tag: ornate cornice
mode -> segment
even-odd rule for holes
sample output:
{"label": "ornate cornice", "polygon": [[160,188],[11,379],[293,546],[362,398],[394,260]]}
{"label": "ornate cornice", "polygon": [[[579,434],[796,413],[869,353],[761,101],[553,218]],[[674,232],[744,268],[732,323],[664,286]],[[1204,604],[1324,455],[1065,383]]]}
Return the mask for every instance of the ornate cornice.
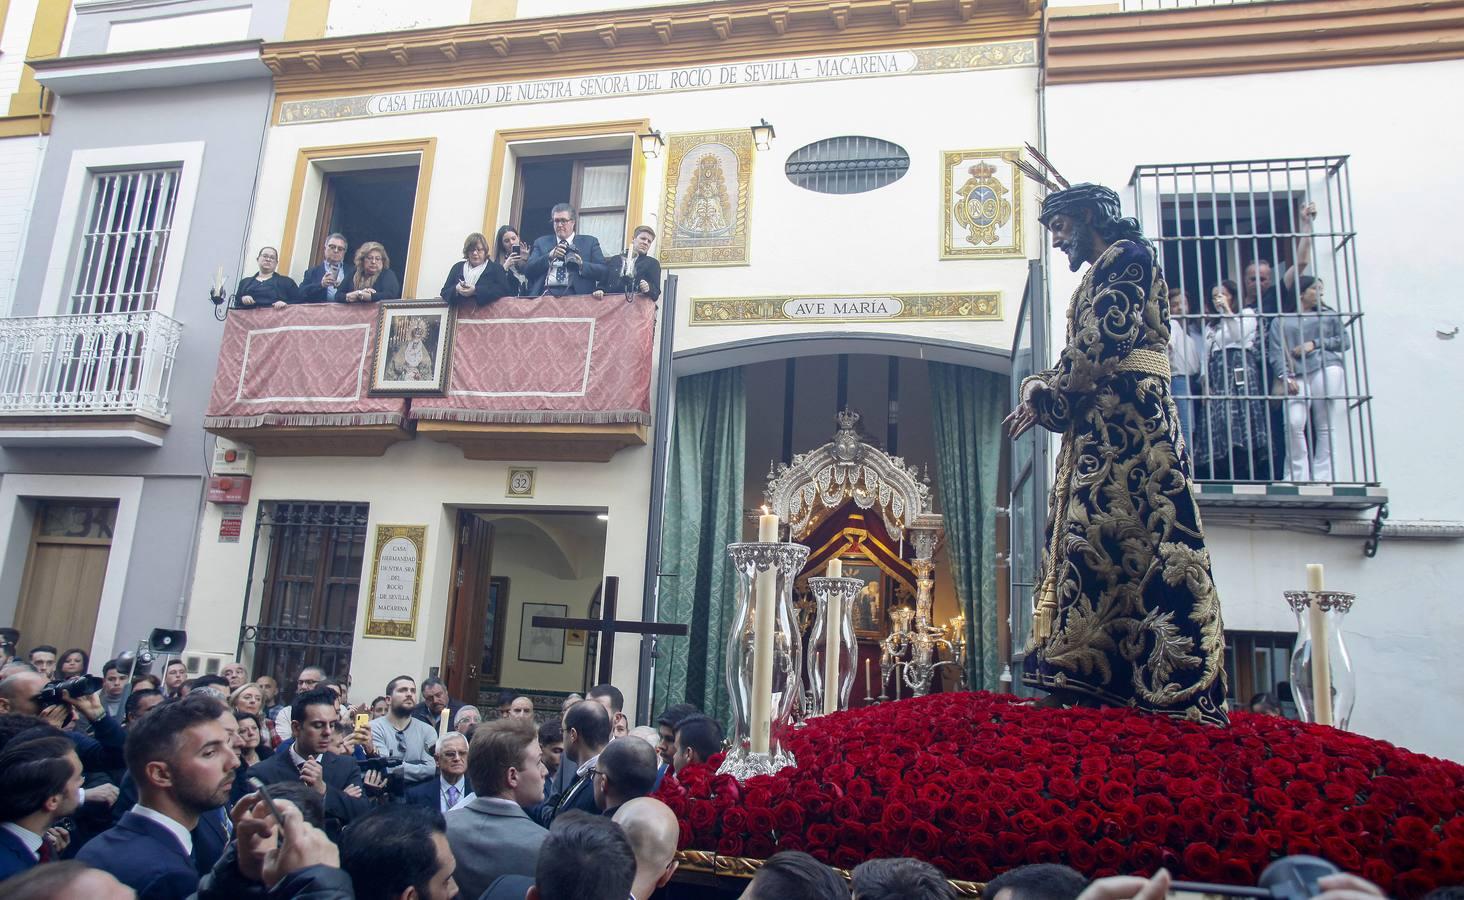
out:
{"label": "ornate cornice", "polygon": [[484,23],[411,31],[265,44],[261,58],[275,75],[277,92],[291,96],[316,96],[470,83],[489,78],[496,81],[612,71],[629,68],[660,67],[900,47],[911,48],[979,41],[1035,38],[1041,30],[1036,0],[840,0],[726,0],[717,2]]}
{"label": "ornate cornice", "polygon": [[1046,25],[1046,81],[1048,85],[1230,75],[1464,58],[1464,0],[1290,0],[1286,2],[1247,3],[1128,13],[1079,8],[1049,10]]}

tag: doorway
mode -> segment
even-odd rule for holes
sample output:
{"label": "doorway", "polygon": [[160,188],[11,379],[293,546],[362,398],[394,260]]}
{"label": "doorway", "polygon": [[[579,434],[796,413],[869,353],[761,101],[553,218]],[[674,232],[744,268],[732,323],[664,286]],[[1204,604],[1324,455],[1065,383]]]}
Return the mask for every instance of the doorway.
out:
{"label": "doorway", "polygon": [[533,616],[589,617],[603,582],[606,521],[596,512],[510,509],[458,510],[454,575],[444,652],[443,676],[451,695],[487,708],[497,707],[500,691],[529,696],[546,709],[558,710],[557,697],[585,690],[589,642],[586,633],[533,627]]}
{"label": "doorway", "polygon": [[313,248],[321,247],[330,233],[345,234],[348,243],[347,262],[353,261],[357,247],[368,241],[376,241],[384,246],[390,261],[389,266],[404,284],[420,165],[416,163],[381,168],[325,173],[321,195],[321,202]]}
{"label": "doorway", "polygon": [[63,648],[74,647],[91,648],[119,505],[116,500],[38,500],[34,526],[14,626],[21,632],[23,646],[47,643]]}
{"label": "doorway", "polygon": [[606,258],[621,252],[624,248],[631,161],[629,150],[568,155],[529,157],[519,161],[513,212],[522,239],[530,245],[538,238],[552,233],[551,210],[555,204],[567,202],[577,210],[576,232],[597,238]]}

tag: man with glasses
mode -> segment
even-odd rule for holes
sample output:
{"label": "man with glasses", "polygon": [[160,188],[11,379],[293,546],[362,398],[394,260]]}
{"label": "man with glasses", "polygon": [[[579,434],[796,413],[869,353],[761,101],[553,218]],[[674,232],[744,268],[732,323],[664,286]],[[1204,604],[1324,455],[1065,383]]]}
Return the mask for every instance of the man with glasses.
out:
{"label": "man with glasses", "polygon": [[391,703],[389,714],[371,721],[371,745],[365,749],[369,755],[402,759],[401,770],[407,787],[435,779],[438,769],[430,750],[437,743],[437,730],[413,715],[417,702],[417,691],[415,679],[405,674],[390,680],[385,692]]}
{"label": "man with glasses", "polygon": [[[321,668],[314,666],[307,666],[301,670],[297,678],[296,697],[315,690],[326,680],[325,672]],[[290,740],[291,731],[291,709],[290,705],[284,705],[279,710],[275,718],[275,729],[282,742]]]}
{"label": "man with glasses", "polygon": [[354,266],[344,261],[348,244],[344,234],[332,233],[327,238],[323,246],[323,261],[318,265],[307,270],[300,286],[300,295],[302,302],[332,302],[336,300],[338,290],[348,290],[354,274]]}
{"label": "man with glasses", "polygon": [[449,732],[439,740],[435,749],[438,777],[413,785],[406,790],[404,800],[409,804],[427,807],[443,813],[462,805],[475,797],[467,776],[469,747],[467,738],[459,732]]}
{"label": "man with glasses", "polygon": [[552,234],[541,237],[535,241],[530,259],[525,267],[525,276],[530,279],[532,295],[590,295],[596,288],[597,282],[606,276],[605,261],[598,240],[591,236],[576,233],[576,211],[567,203],[555,204],[551,211]]}

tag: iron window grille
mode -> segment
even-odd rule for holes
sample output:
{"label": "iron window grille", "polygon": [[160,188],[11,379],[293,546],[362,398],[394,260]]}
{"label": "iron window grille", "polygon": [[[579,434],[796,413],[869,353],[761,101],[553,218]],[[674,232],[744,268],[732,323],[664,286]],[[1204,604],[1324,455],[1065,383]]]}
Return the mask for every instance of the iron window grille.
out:
{"label": "iron window grille", "polygon": [[[251,551],[245,601],[240,624],[238,652],[251,648],[253,675],[271,674],[285,693],[292,695],[297,675],[306,666],[319,666],[332,680],[349,675],[365,549],[368,505],[363,503],[325,503],[306,501],[261,501]],[[249,624],[251,609],[257,610],[254,624]]]}
{"label": "iron window grille", "polygon": [[79,247],[69,312],[73,314],[132,312],[155,309],[177,202],[181,169],[174,167],[93,174],[91,194]]}
{"label": "iron window grille", "polygon": [[793,152],[785,165],[786,175],[794,185],[816,192],[830,194],[850,194],[871,191],[892,183],[905,175],[909,167],[909,155],[902,146],[885,140],[862,136],[841,136],[824,139],[807,145]]}
{"label": "iron window grille", "polygon": [[[1199,481],[1363,486],[1378,485],[1349,173],[1345,156],[1300,158],[1137,166],[1131,180],[1144,232],[1158,247],[1167,283],[1186,294],[1187,312],[1171,316],[1171,359],[1179,376],[1199,358],[1187,384],[1176,379],[1174,394]],[[1233,315],[1224,315],[1211,297],[1214,287],[1231,281],[1241,296]],[[1321,279],[1322,303],[1306,311],[1302,289],[1311,277]],[[1314,203],[1316,218],[1309,226],[1303,211]],[[1263,260],[1271,263],[1269,285]]]}
{"label": "iron window grille", "polygon": [[[1014,688],[1020,693],[1029,693],[1020,686],[1022,659],[1030,628],[1033,604],[1044,549],[1050,473],[1049,442],[1044,429],[1034,428],[1011,442],[1010,455],[1009,539],[1010,629]],[[1015,409],[1023,379],[1044,368],[1049,357],[1047,303],[1044,273],[1040,262],[1031,260],[1013,344],[1010,386],[1010,405]]]}

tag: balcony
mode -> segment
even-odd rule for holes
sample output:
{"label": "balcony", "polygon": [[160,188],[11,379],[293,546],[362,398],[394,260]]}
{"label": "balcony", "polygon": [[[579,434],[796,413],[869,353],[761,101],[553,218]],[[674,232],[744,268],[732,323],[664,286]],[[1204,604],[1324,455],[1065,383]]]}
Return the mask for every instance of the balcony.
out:
{"label": "balcony", "polygon": [[169,424],[169,391],[182,325],[156,310],[139,312],[0,319],[0,445],[11,447],[160,447]]}
{"label": "balcony", "polygon": [[380,308],[373,304],[313,304],[235,312],[229,316],[205,426],[210,432],[251,445],[259,456],[382,456],[391,445],[419,436],[457,446],[468,459],[607,461],[623,448],[646,444],[655,307],[648,297],[625,301],[615,294],[598,301],[589,297],[502,298],[486,307],[455,309],[444,391],[407,397],[376,394],[370,388],[378,354]]}

